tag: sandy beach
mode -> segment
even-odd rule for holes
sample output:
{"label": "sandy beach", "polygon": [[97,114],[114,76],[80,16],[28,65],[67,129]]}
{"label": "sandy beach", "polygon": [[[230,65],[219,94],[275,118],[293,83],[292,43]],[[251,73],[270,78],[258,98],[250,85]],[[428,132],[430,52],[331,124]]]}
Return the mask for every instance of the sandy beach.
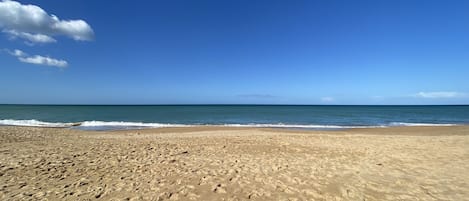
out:
{"label": "sandy beach", "polygon": [[0,127],[0,200],[218,200],[469,200],[469,126],[435,127],[406,127],[344,130],[340,131],[308,131],[275,129],[206,127],[111,131],[83,131],[70,129],[19,127]]}

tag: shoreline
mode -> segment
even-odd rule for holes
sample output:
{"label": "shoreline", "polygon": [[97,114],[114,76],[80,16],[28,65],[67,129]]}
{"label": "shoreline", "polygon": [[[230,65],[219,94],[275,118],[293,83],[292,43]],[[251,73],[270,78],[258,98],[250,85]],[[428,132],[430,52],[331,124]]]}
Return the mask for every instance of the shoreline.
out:
{"label": "shoreline", "polygon": [[42,200],[202,200],[394,200],[463,200],[469,197],[469,146],[469,126],[425,127],[406,127],[353,129],[337,131],[310,131],[262,128],[229,128],[225,127],[167,128],[110,131],[89,131],[61,128],[40,128],[36,127],[0,126],[0,184],[0,200],[19,200],[23,199]]}
{"label": "shoreline", "polygon": [[191,127],[223,127],[246,128],[270,128],[308,130],[339,130],[361,128],[377,128],[400,127],[434,126],[450,126],[469,125],[469,122],[464,123],[458,122],[441,122],[435,121],[430,123],[426,123],[415,121],[406,122],[406,121],[398,122],[400,121],[381,122],[355,123],[351,122],[345,123],[337,123],[333,124],[325,122],[307,123],[278,123],[273,122],[269,123],[207,123],[165,123],[138,121],[105,121],[93,120],[71,121],[45,121],[34,119],[0,119],[0,126],[28,126],[35,127],[58,128],[71,128],[83,130],[122,130],[135,129],[158,128]]}
{"label": "shoreline", "polygon": [[[458,125],[430,126],[403,126],[381,127],[353,128],[331,129],[316,129],[300,128],[278,127],[238,127],[218,125],[211,125],[171,127],[167,127],[151,128],[152,127],[138,128],[112,129],[103,130],[83,129],[79,129],[72,127],[57,127],[33,126],[0,125],[0,128],[21,128],[28,129],[26,128],[51,129],[61,129],[75,131],[103,133],[104,132],[112,133],[133,132],[151,133],[152,132],[160,133],[179,132],[195,132],[228,130],[231,131],[240,131],[257,130],[281,133],[308,133],[312,134],[317,133],[326,134],[343,133],[370,134],[379,132],[386,135],[403,135],[400,133],[416,134],[415,131],[424,131],[428,133],[438,133],[442,135],[441,131],[444,130],[451,129],[460,135],[469,135],[469,133],[465,133],[466,130],[469,131],[469,125],[465,124],[456,124]],[[451,135],[455,135],[453,131]]]}

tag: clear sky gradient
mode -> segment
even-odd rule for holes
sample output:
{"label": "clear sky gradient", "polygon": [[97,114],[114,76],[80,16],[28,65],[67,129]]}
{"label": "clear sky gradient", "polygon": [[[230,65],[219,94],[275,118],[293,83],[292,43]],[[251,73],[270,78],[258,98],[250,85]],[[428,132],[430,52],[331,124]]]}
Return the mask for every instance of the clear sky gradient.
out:
{"label": "clear sky gradient", "polygon": [[[33,4],[63,20],[83,20],[91,27],[94,35],[91,40],[84,32],[78,40],[76,34],[61,30],[41,30],[33,33],[50,34],[56,42],[29,42],[9,30],[20,26],[6,24],[11,19],[5,16],[0,39],[0,103],[81,104],[469,104],[469,1],[412,0],[332,1],[275,1],[270,0],[212,1],[201,0],[193,1],[99,1],[93,0],[73,1],[19,1],[22,5]],[[14,50],[20,50],[29,55],[37,55],[66,62],[41,65],[37,62],[12,55]]]}

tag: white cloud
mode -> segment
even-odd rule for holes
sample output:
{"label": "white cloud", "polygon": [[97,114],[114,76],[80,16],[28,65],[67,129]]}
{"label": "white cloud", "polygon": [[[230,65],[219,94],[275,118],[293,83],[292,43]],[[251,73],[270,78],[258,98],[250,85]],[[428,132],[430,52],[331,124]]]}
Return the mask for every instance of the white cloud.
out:
{"label": "white cloud", "polygon": [[0,1],[0,28],[6,33],[14,37],[26,39],[32,42],[41,43],[55,42],[56,40],[51,36],[62,35],[70,37],[76,40],[82,40],[86,41],[93,40],[94,36],[94,33],[91,27],[83,20],[62,20],[54,15],[50,15],[40,7],[33,5],[26,5],[15,1],[5,0]]}
{"label": "white cloud", "polygon": [[23,32],[19,32],[12,30],[5,30],[2,32],[9,34],[13,39],[16,38],[22,38],[30,41],[34,43],[52,43],[57,41],[53,38],[49,36],[41,34],[32,34]]}
{"label": "white cloud", "polygon": [[27,56],[27,54],[20,50],[16,49],[13,51],[9,51],[10,54],[17,57],[22,57]]}
{"label": "white cloud", "polygon": [[67,67],[68,65],[67,61],[63,60],[56,59],[48,57],[41,56],[39,55],[34,55],[36,56],[26,57],[20,57],[18,58],[21,62],[33,64],[42,65],[53,66],[63,68],[63,67]]}
{"label": "white cloud", "polygon": [[253,93],[255,94],[242,94],[238,95],[238,97],[249,98],[275,98],[276,96],[269,94],[259,94]]}
{"label": "white cloud", "polygon": [[371,96],[372,99],[377,100],[382,100],[386,97],[382,96],[376,95],[375,96]]}
{"label": "white cloud", "polygon": [[420,92],[413,95],[414,97],[423,98],[453,98],[464,97],[468,95],[466,93],[450,91],[440,91],[438,92]]}
{"label": "white cloud", "polygon": [[16,49],[12,51],[8,50],[4,50],[6,51],[13,56],[17,57],[20,62],[26,63],[40,65],[52,66],[62,68],[64,68],[68,66],[68,62],[64,60],[52,58],[51,57],[38,55],[30,56],[26,53],[20,50]]}
{"label": "white cloud", "polygon": [[322,97],[321,100],[323,102],[327,102],[325,103],[329,102],[333,102],[336,100],[332,97]]}

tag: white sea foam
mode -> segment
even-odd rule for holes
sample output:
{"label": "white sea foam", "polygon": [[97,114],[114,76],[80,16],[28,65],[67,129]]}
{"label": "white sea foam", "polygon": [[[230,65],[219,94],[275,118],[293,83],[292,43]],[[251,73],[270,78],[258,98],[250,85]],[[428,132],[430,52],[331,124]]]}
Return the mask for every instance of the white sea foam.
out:
{"label": "white sea foam", "polygon": [[247,127],[270,128],[276,128],[321,129],[337,129],[360,128],[382,128],[387,127],[410,126],[453,126],[458,124],[442,124],[420,123],[394,122],[384,125],[358,126],[334,125],[325,125],[303,124],[229,124],[178,124],[156,123],[133,122],[117,121],[91,121],[62,123],[60,122],[47,122],[31,119],[33,120],[21,120],[5,119],[0,121],[0,125],[24,126],[41,127],[73,127],[93,130],[95,128],[123,129],[128,128],[156,128],[179,127],[204,126],[215,126],[238,127]]}
{"label": "white sea foam", "polygon": [[66,123],[54,122],[56,123],[40,121],[32,119],[33,120],[19,120],[7,119],[3,119],[5,120],[0,120],[0,125],[22,126],[44,127],[68,127],[78,124],[76,123]]}
{"label": "white sea foam", "polygon": [[356,128],[374,128],[387,127],[385,126],[349,126],[329,125],[322,125],[302,124],[225,124],[222,126],[233,127],[250,127],[271,128],[297,128],[318,129],[337,129]]}
{"label": "white sea foam", "polygon": [[424,123],[415,123],[399,122],[393,122],[388,125],[390,126],[454,126],[458,124],[440,124]]}
{"label": "white sea foam", "polygon": [[113,121],[108,121],[110,122],[104,121],[84,121],[78,126],[85,127],[148,127],[152,128],[173,127],[187,127],[192,125],[182,124],[173,124],[153,123],[133,122]]}

